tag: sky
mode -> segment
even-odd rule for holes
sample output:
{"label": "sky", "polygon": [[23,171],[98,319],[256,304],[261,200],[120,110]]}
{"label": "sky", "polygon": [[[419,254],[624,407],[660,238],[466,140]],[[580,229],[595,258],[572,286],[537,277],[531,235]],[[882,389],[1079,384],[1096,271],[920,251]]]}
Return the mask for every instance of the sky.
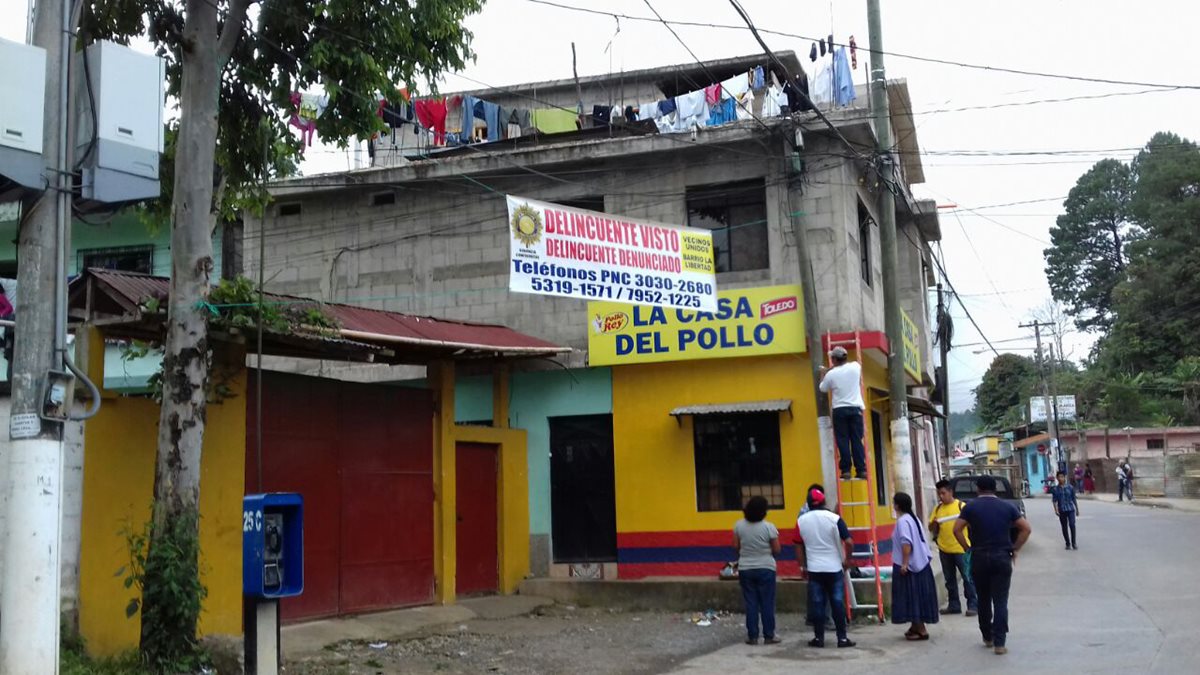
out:
{"label": "sky", "polygon": [[[963,304],[952,304],[957,344],[950,357],[951,410],[963,410],[973,404],[973,391],[994,356],[984,337],[1001,352],[1033,355],[1033,332],[1019,327],[1050,299],[1042,253],[1064,198],[1080,175],[1105,156],[1127,160],[1160,129],[1200,140],[1200,89],[1166,89],[1145,84],[1200,86],[1200,75],[1192,49],[1200,6],[1192,1],[1039,0],[1010,1],[882,0],[883,40],[888,78],[908,79],[927,181],[913,192],[947,207],[941,211],[942,250],[949,279]],[[581,76],[693,62],[689,48],[703,61],[762,52],[748,31],[703,27],[674,27],[686,48],[660,23],[617,19],[519,0],[489,0],[481,13],[468,19],[476,59],[460,74],[444,77],[439,89],[450,91],[571,77],[571,42],[575,42]],[[806,36],[833,35],[838,43],[853,35],[860,46],[868,45],[866,0],[741,0],[759,28]],[[648,0],[666,20],[740,25],[740,18],[728,0]],[[553,0],[559,4],[639,17],[655,16],[645,0]],[[353,160],[348,152],[315,145],[301,170],[308,174],[349,169]],[[0,37],[23,42],[27,0],[0,0]],[[1031,72],[1143,83],[1126,85],[1017,74],[921,61],[903,55]],[[765,34],[769,48],[807,54],[810,40]],[[1071,333],[1064,340],[1069,358],[1086,357],[1092,336]],[[866,69],[860,64],[855,81],[864,83]]]}

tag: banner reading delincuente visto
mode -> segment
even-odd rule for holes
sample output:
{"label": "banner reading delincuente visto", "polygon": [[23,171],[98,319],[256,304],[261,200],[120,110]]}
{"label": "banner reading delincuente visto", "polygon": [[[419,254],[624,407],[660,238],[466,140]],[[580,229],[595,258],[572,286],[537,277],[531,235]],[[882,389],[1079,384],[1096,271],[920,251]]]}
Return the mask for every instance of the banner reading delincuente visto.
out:
{"label": "banner reading delincuente visto", "polygon": [[718,309],[712,236],[709,230],[680,227],[604,214],[510,195],[507,199],[510,246],[510,290],[516,292],[710,311]]}

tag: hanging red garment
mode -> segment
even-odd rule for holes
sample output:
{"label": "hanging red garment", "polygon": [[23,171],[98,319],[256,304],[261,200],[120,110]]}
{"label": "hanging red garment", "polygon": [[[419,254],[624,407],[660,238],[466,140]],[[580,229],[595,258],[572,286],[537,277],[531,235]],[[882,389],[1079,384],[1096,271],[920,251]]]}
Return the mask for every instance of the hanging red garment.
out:
{"label": "hanging red garment", "polygon": [[714,84],[705,88],[706,102],[711,106],[716,105],[720,100],[721,84]]}
{"label": "hanging red garment", "polygon": [[427,113],[430,118],[430,125],[434,132],[434,144],[440,146],[445,145],[446,139],[446,124],[448,107],[445,99],[434,99],[426,102]]}

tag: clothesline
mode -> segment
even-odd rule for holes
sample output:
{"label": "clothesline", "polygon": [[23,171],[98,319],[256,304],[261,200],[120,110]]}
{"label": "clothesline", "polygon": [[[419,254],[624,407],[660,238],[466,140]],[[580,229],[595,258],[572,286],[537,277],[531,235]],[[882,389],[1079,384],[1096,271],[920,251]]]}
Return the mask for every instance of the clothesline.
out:
{"label": "clothesline", "polygon": [[[857,96],[851,71],[858,65],[852,36],[849,47],[834,48],[832,35],[827,42],[814,43],[810,54],[813,72],[811,83],[803,71],[781,82],[775,71],[760,65],[722,81],[678,96],[622,107],[596,104],[588,115],[581,104],[576,110],[554,107],[530,108],[502,106],[466,93],[447,97],[412,97],[407,89],[400,89],[396,100],[380,99],[377,113],[389,129],[369,139],[368,151],[373,158],[377,139],[390,135],[394,140],[409,130],[418,137],[418,143],[441,147],[500,141],[534,133],[551,134],[622,124],[626,122],[654,120],[660,133],[678,133],[745,120],[771,118],[812,109],[851,105]],[[291,98],[295,107],[289,124],[300,129],[303,144],[311,145],[317,119],[328,104],[328,96],[296,93]]]}

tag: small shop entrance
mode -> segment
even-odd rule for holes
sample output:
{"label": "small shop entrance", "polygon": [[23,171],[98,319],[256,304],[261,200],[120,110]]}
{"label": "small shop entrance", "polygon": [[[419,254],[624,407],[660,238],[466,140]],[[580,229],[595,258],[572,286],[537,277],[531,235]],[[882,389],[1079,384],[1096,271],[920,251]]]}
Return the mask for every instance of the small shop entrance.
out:
{"label": "small shop entrance", "polygon": [[617,560],[612,414],[550,417],[552,537],[553,556],[556,563],[610,562]]}
{"label": "small shop entrance", "polygon": [[498,448],[493,445],[459,442],[456,446],[457,535],[456,544],[456,591],[459,596],[496,593],[499,586],[498,532]]}

